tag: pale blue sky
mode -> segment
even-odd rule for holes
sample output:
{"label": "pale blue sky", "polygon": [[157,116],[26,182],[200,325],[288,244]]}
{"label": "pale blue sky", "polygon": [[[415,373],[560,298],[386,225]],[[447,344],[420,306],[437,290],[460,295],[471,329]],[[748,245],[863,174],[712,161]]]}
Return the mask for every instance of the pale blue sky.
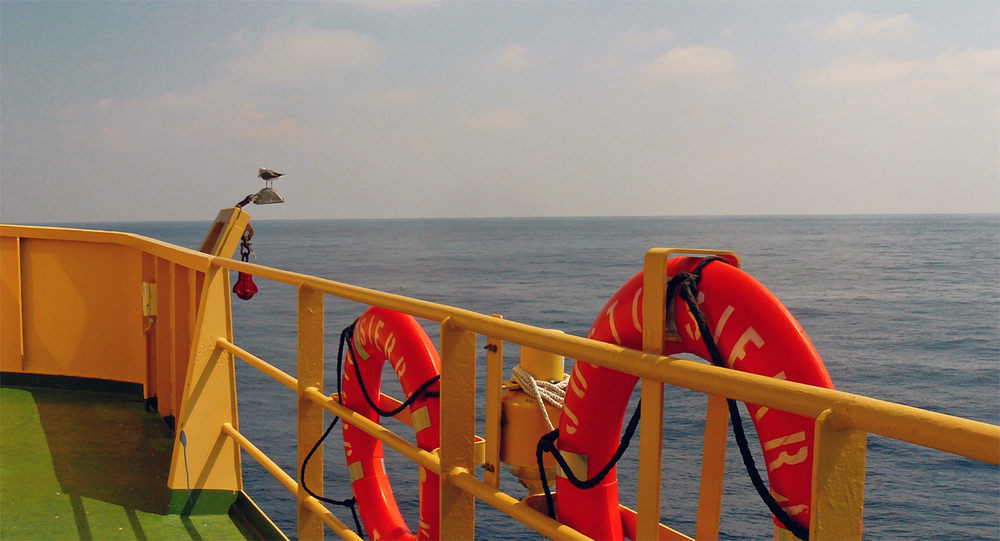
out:
{"label": "pale blue sky", "polygon": [[274,184],[286,203],[250,209],[257,219],[608,215],[679,215],[1000,212],[1000,2],[133,2],[1,2],[0,16],[0,219],[5,223],[139,220],[206,220],[264,185],[255,176],[262,165],[287,174]]}

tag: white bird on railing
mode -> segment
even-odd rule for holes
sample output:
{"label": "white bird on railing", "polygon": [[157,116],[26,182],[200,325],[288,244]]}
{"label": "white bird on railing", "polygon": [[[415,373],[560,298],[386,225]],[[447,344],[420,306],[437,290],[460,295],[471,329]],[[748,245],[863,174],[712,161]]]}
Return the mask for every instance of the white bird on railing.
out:
{"label": "white bird on railing", "polygon": [[272,181],[277,178],[284,175],[281,173],[279,173],[267,168],[261,167],[259,170],[259,177],[265,181],[268,188],[272,187]]}

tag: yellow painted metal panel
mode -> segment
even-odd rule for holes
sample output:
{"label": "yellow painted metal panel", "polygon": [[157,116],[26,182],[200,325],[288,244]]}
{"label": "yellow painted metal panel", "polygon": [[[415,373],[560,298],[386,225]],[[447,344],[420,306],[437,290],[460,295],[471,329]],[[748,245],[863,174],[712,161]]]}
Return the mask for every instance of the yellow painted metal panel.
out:
{"label": "yellow painted metal panel", "polygon": [[251,216],[248,212],[236,207],[221,209],[198,251],[216,256],[232,257],[239,244]]}
{"label": "yellow painted metal panel", "polygon": [[[172,350],[174,354],[170,360],[171,380],[169,401],[171,414],[178,417],[181,410],[185,382],[188,374],[196,323],[198,303],[196,292],[196,273],[192,269],[173,264],[172,275],[173,284],[172,337],[174,342]],[[228,273],[219,273],[219,279],[228,278]],[[229,298],[227,289],[226,306],[228,306]]]}
{"label": "yellow painted metal panel", "polygon": [[813,481],[810,522],[810,539],[819,541],[829,539],[834,540],[862,539],[867,433],[852,428],[831,409],[822,413],[816,421],[813,467]]}
{"label": "yellow painted metal panel", "polygon": [[139,383],[145,383],[145,354],[141,294],[141,258],[139,252],[122,246],[97,244],[88,242],[70,243],[48,240],[28,239],[21,242],[24,328],[24,370],[33,373],[100,378]]}
{"label": "yellow painted metal panel", "polygon": [[474,466],[475,401],[476,379],[476,335],[446,320],[441,324],[441,352],[442,368],[440,416],[441,425],[449,429],[441,431],[441,468],[444,473],[441,477],[440,488],[440,539],[472,540],[475,536],[475,504],[473,496],[453,484],[448,478],[451,473],[472,471]]}
{"label": "yellow painted metal panel", "polygon": [[324,532],[322,519],[302,503],[310,496],[303,487],[307,485],[318,495],[323,495],[323,447],[318,447],[302,477],[301,467],[314,444],[322,437],[324,413],[322,408],[308,399],[305,394],[308,389],[323,390],[324,337],[324,295],[307,287],[300,287],[298,293],[298,337],[297,370],[298,397],[297,414],[297,470],[300,474],[298,493],[298,539],[323,539]]}
{"label": "yellow painted metal panel", "polygon": [[230,354],[217,346],[219,336],[231,341],[231,314],[226,271],[216,270],[205,281],[205,291],[198,310],[187,373],[184,382],[180,413],[177,417],[177,430],[168,482],[169,487],[176,490],[191,489],[208,489],[241,490],[239,447],[219,430],[225,422],[237,426],[234,359]]}
{"label": "yellow painted metal panel", "polygon": [[0,236],[9,237],[20,237],[24,239],[39,239],[94,243],[119,246],[150,253],[154,255],[202,272],[206,271],[211,265],[212,257],[189,249],[180,247],[157,240],[126,233],[49,227],[17,226],[0,224]]}
{"label": "yellow painted metal panel", "polygon": [[20,242],[18,238],[12,237],[2,237],[0,241],[0,371],[19,372],[23,370],[23,361],[21,285],[21,269]]}

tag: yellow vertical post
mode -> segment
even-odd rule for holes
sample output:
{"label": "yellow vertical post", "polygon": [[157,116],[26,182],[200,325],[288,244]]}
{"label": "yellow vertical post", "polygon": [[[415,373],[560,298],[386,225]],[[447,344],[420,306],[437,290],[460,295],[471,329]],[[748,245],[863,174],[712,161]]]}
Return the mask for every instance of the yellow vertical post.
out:
{"label": "yellow vertical post", "polygon": [[305,393],[308,388],[314,388],[322,392],[323,388],[324,324],[324,294],[302,285],[298,294],[298,353],[297,357],[298,403],[297,413],[298,455],[298,538],[303,540],[324,539],[324,525],[320,517],[309,510],[303,501],[308,497],[304,487],[306,482],[314,493],[322,496],[323,470],[323,452],[322,447],[314,453],[303,476],[301,469],[306,456],[323,432],[323,408],[307,399]]}
{"label": "yellow vertical post", "polygon": [[[195,316],[194,331],[186,338],[190,344],[183,352],[177,351],[178,357],[186,352],[185,371],[178,374],[180,381],[177,427],[168,482],[168,487],[177,491],[184,497],[189,497],[188,489],[241,491],[239,450],[230,438],[220,437],[220,428],[224,423],[237,424],[235,385],[235,371],[232,355],[215,347],[219,337],[232,340],[231,309],[225,269],[211,269],[206,280],[205,291]],[[197,497],[182,504],[186,507],[195,505]]]}
{"label": "yellow vertical post", "polygon": [[848,426],[840,420],[833,410],[826,410],[817,418],[814,444],[812,497],[811,502],[810,539],[817,540],[832,539],[845,540],[862,538],[864,492],[867,432]]}
{"label": "yellow vertical post", "polygon": [[442,476],[440,480],[440,539],[470,540],[475,538],[475,512],[474,497],[456,486],[449,479],[450,474],[473,471],[474,463],[475,401],[476,375],[476,341],[475,334],[456,325],[450,317],[441,322],[442,377],[441,381],[440,418],[441,426],[448,427],[441,431],[440,454]]}
{"label": "yellow vertical post", "polygon": [[[503,360],[503,341],[493,338],[487,338],[486,410],[485,429],[485,448],[484,481],[495,488],[499,488],[500,471],[501,401],[502,384],[504,371]],[[501,318],[502,316],[494,314],[494,317]]]}
{"label": "yellow vertical post", "polygon": [[718,539],[719,526],[721,517],[721,505],[729,421],[727,400],[725,396],[710,394],[708,398],[701,476],[696,531],[695,539],[702,540]]}
{"label": "yellow vertical post", "polygon": [[[660,484],[662,472],[663,402],[663,383],[643,378],[641,390],[640,453],[637,508],[637,540],[656,540],[659,529],[660,507]],[[665,329],[665,299],[667,251],[654,249],[647,252],[644,262],[643,309],[643,351],[662,355]]]}

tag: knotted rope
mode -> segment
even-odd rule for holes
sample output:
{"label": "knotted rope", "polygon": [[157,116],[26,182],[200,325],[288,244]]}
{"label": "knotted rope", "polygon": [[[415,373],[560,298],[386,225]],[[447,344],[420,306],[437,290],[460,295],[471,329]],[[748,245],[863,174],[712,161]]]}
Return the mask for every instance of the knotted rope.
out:
{"label": "knotted rope", "polygon": [[529,373],[525,371],[519,366],[514,366],[513,371],[513,377],[508,383],[508,389],[519,388],[537,401],[545,421],[550,431],[555,430],[544,403],[547,402],[562,409],[570,375],[565,375],[562,381],[555,381],[537,380]]}

